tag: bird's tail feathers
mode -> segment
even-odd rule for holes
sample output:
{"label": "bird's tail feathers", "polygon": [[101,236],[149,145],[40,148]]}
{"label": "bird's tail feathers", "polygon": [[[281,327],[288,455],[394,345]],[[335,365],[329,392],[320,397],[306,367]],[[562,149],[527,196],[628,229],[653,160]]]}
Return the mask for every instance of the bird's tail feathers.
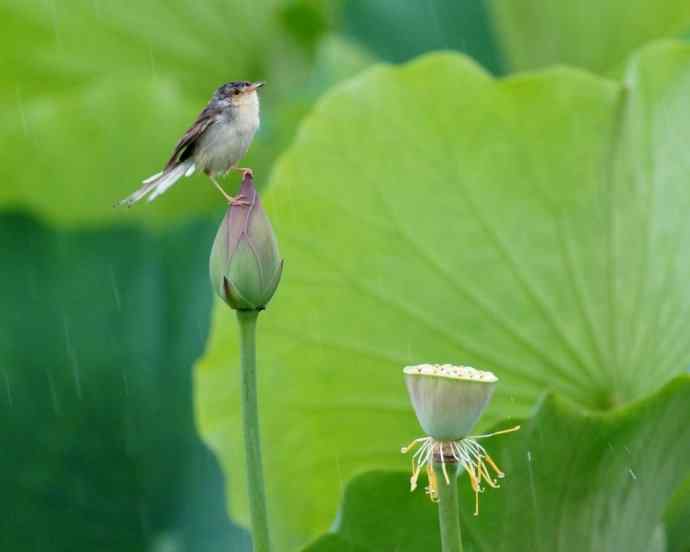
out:
{"label": "bird's tail feathers", "polygon": [[130,206],[139,201],[148,195],[148,202],[152,201],[170,188],[183,176],[189,176],[193,174],[195,170],[195,165],[193,160],[189,159],[178,164],[163,171],[153,175],[142,182],[142,186],[129,196],[117,203],[117,205],[125,205]]}

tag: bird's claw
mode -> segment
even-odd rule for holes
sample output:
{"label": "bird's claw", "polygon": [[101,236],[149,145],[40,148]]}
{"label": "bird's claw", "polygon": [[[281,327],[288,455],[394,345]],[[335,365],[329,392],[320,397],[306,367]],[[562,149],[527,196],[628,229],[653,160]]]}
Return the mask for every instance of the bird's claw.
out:
{"label": "bird's claw", "polygon": [[232,167],[231,170],[241,173],[243,178],[247,176],[253,177],[253,170],[250,168],[236,167]]}
{"label": "bird's claw", "polygon": [[238,195],[230,199],[229,204],[232,206],[247,207],[251,205],[251,204],[247,199],[246,197],[242,195]]}

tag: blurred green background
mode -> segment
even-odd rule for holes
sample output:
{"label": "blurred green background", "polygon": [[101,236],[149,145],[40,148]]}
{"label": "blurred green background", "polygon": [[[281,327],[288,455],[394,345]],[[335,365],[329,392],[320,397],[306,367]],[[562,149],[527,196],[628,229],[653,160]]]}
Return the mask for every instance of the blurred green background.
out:
{"label": "blurred green background", "polygon": [[[245,164],[254,168],[258,184],[266,190],[275,166],[327,90],[382,63],[398,64],[435,50],[461,51],[494,76],[564,64],[605,76],[620,76],[628,54],[652,40],[686,36],[690,26],[690,4],[684,1],[647,2],[614,0],[568,3],[539,0],[423,0],[412,2],[389,0],[142,0],[136,3],[107,0],[0,0],[0,248],[2,252],[0,340],[0,509],[0,548],[10,551],[210,551],[251,549],[248,533],[228,516],[226,478],[216,457],[200,439],[193,404],[192,369],[207,347],[212,309],[206,259],[223,206],[217,193],[202,175],[186,179],[153,204],[113,210],[112,204],[132,191],[143,178],[159,170],[174,144],[219,84],[234,79],[268,80],[262,102],[262,125]],[[315,527],[288,540],[292,547],[323,529]],[[678,519],[685,519],[690,501],[677,500]],[[228,189],[238,186],[237,177],[229,176]],[[288,209],[277,199],[275,209]]]}

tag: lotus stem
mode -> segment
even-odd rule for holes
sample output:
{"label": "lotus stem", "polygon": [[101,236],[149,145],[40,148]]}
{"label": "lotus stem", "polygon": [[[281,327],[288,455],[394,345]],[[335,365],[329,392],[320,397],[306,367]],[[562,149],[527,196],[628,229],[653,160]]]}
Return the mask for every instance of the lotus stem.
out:
{"label": "lotus stem", "polygon": [[259,312],[255,310],[243,311],[238,309],[237,316],[240,332],[241,356],[241,404],[242,408],[246,464],[247,482],[254,552],[270,552],[271,548],[269,532],[260,438],[257,395],[256,360],[256,324]]}
{"label": "lotus stem", "polygon": [[445,467],[440,460],[435,458],[433,464],[434,475],[437,483],[436,485],[442,552],[463,552],[463,548],[460,524],[460,517],[458,497],[458,485],[457,480],[459,472],[459,466],[455,463],[445,462]]}

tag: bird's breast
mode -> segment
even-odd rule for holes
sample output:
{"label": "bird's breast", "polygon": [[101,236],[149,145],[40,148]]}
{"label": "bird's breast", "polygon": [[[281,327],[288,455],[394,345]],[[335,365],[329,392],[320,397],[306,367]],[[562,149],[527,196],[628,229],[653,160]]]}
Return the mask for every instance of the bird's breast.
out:
{"label": "bird's breast", "polygon": [[259,125],[259,105],[258,94],[255,92],[242,98],[232,110],[232,115],[240,132],[248,133],[253,136]]}
{"label": "bird's breast", "polygon": [[244,156],[259,126],[259,107],[257,98],[256,102],[248,101],[232,108],[221,114],[215,122],[208,127],[195,151],[195,162],[200,169],[213,174],[225,173]]}

